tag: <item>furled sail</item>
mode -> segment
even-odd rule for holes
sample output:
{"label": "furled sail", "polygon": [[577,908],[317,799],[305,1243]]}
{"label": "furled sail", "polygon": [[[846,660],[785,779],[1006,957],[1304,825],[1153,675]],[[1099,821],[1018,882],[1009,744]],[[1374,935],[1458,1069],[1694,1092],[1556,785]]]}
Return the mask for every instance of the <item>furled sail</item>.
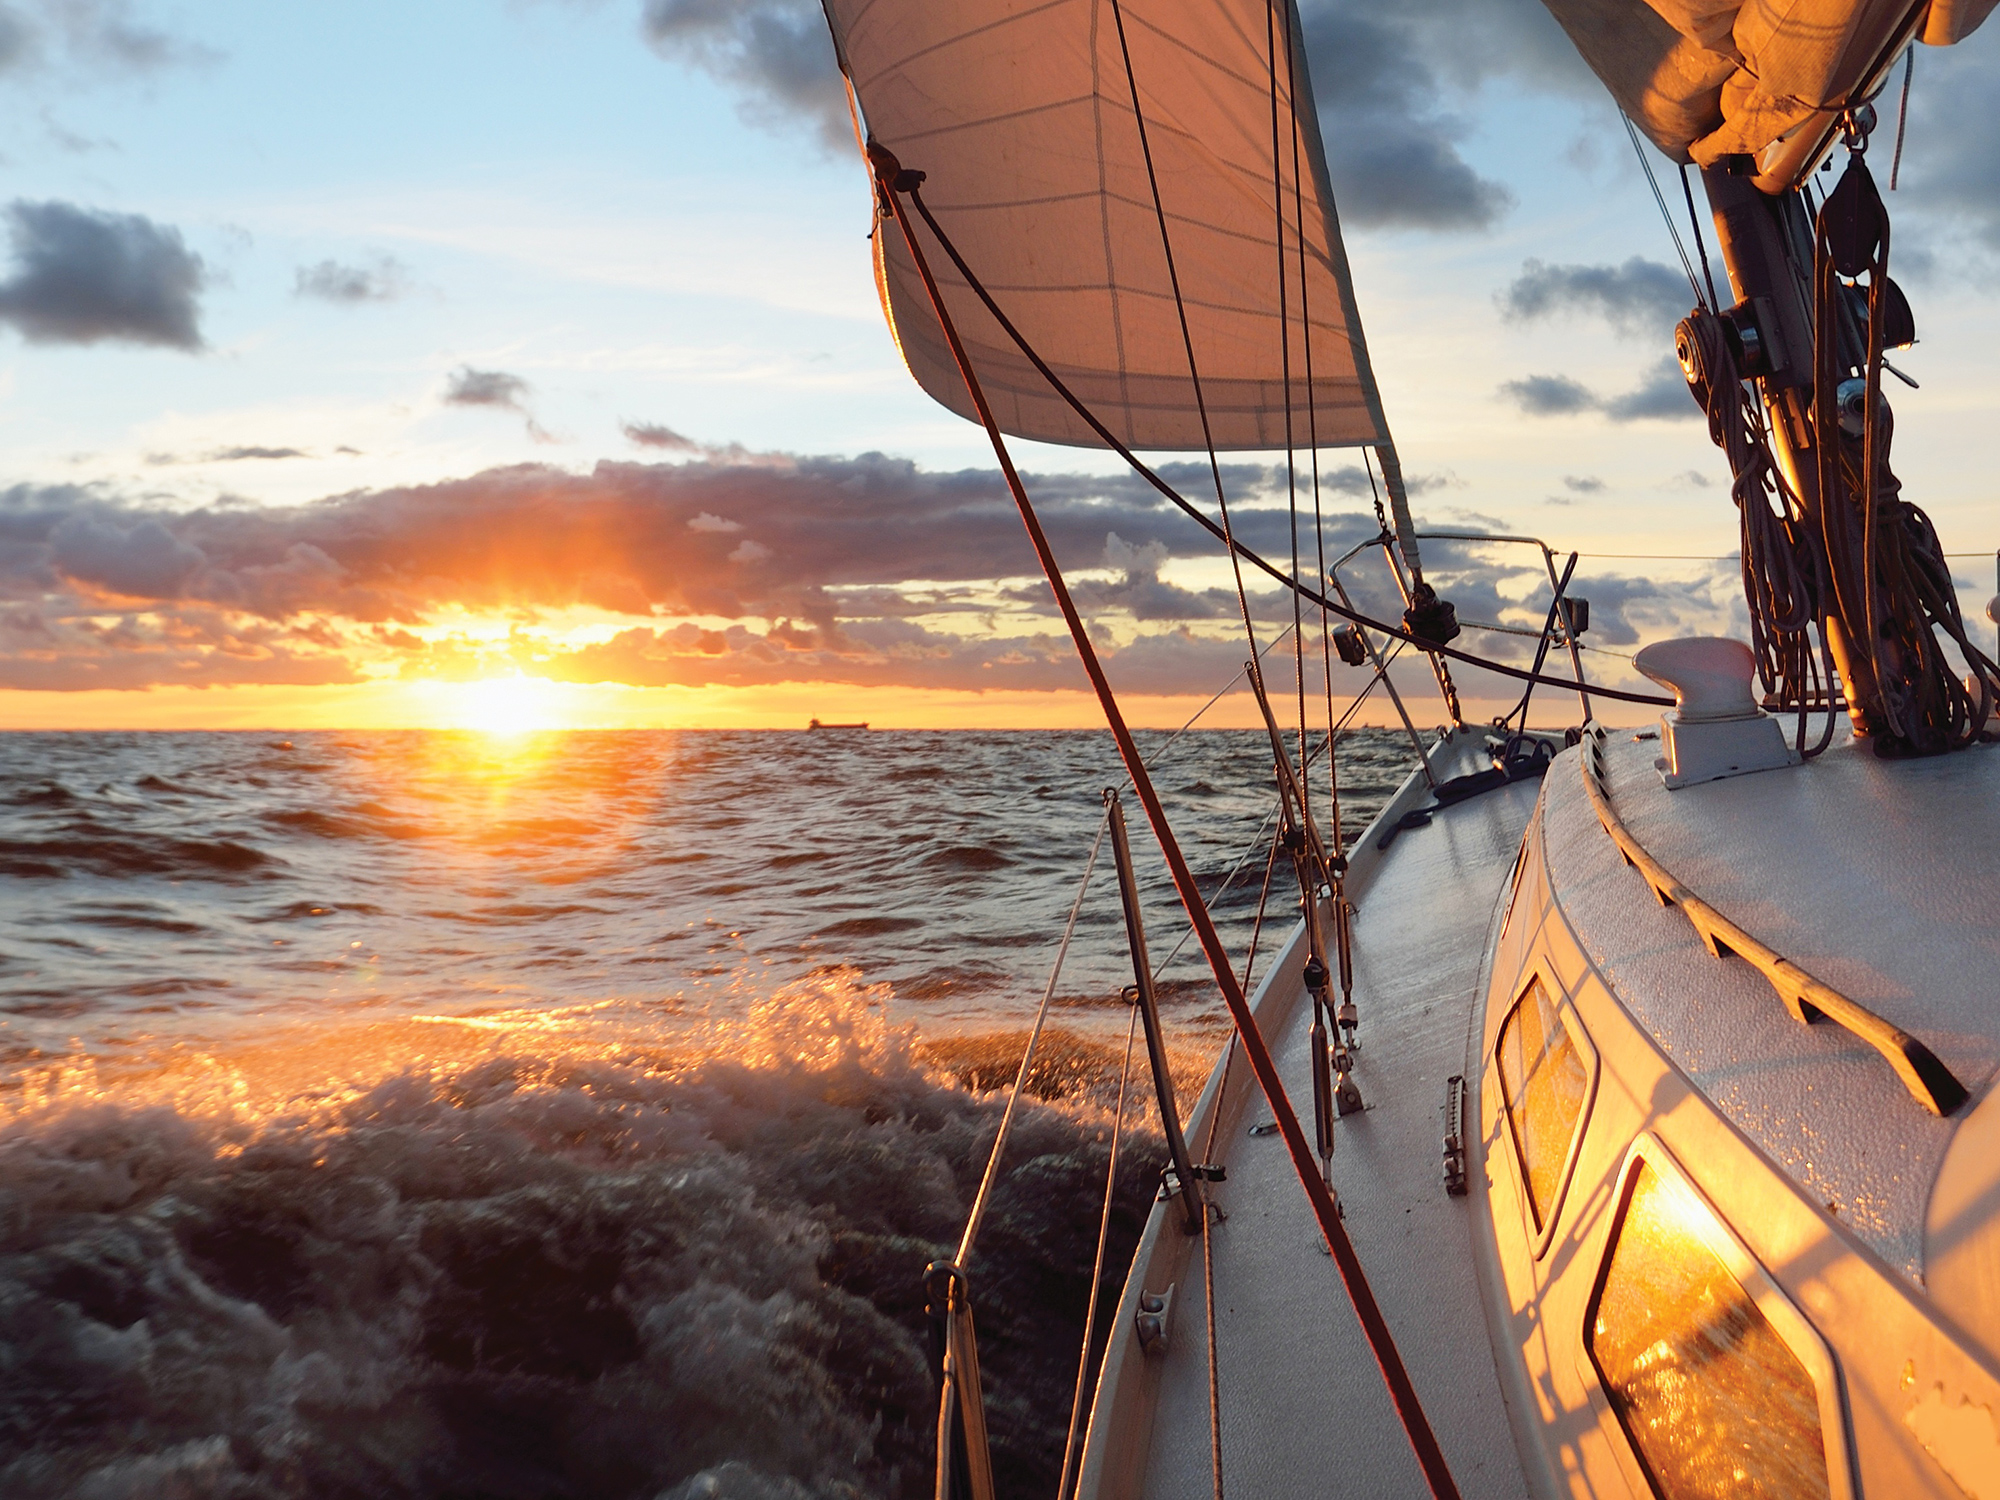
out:
{"label": "furled sail", "polygon": [[1726,156],[1756,157],[1758,183],[1768,191],[1782,190],[1812,168],[1840,113],[1862,98],[1911,39],[1939,46],[1958,42],[1978,26],[2000,0],[1543,0],[1628,116],[1672,159],[1710,165]]}
{"label": "furled sail", "polygon": [[[1210,429],[1217,449],[1275,448],[1285,445],[1288,393],[1294,441],[1332,446],[1387,443],[1388,434],[1357,318],[1292,0],[826,0],[838,52],[868,134],[925,177],[922,196],[973,272],[1028,342],[1114,434],[1133,449],[1200,450],[1205,437],[1152,187],[1155,178]],[[1015,436],[1076,445],[1098,440],[1021,353],[942,254],[931,255],[946,300],[1001,427]],[[874,256],[885,310],[911,372],[929,394],[968,419],[974,411],[901,236],[877,232]],[[1141,115],[1154,164],[1150,178],[1141,143]]]}

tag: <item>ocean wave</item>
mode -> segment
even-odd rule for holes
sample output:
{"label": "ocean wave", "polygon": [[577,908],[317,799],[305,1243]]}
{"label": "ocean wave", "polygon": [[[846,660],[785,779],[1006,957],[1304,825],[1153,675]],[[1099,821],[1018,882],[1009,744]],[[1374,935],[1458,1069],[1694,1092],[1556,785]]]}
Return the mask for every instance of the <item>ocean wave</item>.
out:
{"label": "ocean wave", "polygon": [[36,878],[60,878],[68,874],[188,876],[218,879],[246,873],[272,863],[270,855],[234,839],[182,839],[157,835],[79,830],[68,835],[36,839],[0,839],[0,875]]}
{"label": "ocean wave", "polygon": [[[758,1003],[746,1021],[679,1024],[632,1003],[496,1016],[355,1022],[106,1065],[73,1060],[24,1077],[0,1110],[0,1491],[11,1497],[575,1496],[620,1497],[928,1495],[933,1413],[920,1271],[951,1248],[995,1131],[1018,1035],[920,1040],[885,1018],[882,991],[833,972]],[[1000,1491],[1052,1488],[1089,1276],[1121,1050],[1053,1030],[1049,1033],[973,1270]],[[1107,1305],[1146,1211],[1160,1147],[1147,1133],[1122,1157]]]}

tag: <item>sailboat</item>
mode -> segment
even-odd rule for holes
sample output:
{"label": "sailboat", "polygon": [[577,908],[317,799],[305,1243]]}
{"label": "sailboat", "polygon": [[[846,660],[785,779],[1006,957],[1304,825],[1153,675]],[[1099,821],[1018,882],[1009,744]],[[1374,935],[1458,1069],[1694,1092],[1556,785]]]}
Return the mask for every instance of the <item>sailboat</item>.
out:
{"label": "sailboat", "polygon": [[[1184,1112],[1163,1062],[1121,804],[1106,808],[1170,1161],[1073,1432],[1059,1495],[2000,1496],[2000,757],[1991,748],[2000,674],[1961,616],[1937,535],[1894,477],[1884,355],[1915,337],[1870,163],[1878,94],[1909,47],[1962,41],[1993,0],[1546,0],[1631,124],[1682,169],[1697,253],[1676,353],[1735,479],[1750,638],[1654,642],[1636,662],[1671,698],[1590,683],[1577,648],[1588,611],[1545,546],[1552,602],[1530,667],[1482,655],[1431,577],[1361,328],[1293,0],[825,0],[874,194],[877,289],[904,360],[925,391],[985,429],[1235,1028],[1207,1086]],[[1218,935],[1008,448],[1009,437],[1107,447],[1215,538],[1238,579],[1251,685],[1268,727],[1280,812],[1270,854],[1297,875],[1299,920],[1253,986]],[[1393,653],[1425,659],[1450,722],[1432,736],[1396,693],[1419,767],[1359,838],[1340,826],[1331,728],[1307,723],[1307,641],[1315,672],[1353,661],[1389,692]],[[927,1271],[939,1364],[937,1495],[992,1495],[975,1335],[982,1187],[957,1254]],[[1284,450],[1299,546],[1274,563],[1238,537],[1218,453]],[[1319,454],[1360,448],[1377,489],[1381,536],[1344,559],[1318,551]],[[1263,668],[1245,577],[1289,591],[1300,724]],[[1465,722],[1451,671],[1470,662],[1524,682],[1520,711],[1491,726]],[[1211,484],[1184,495],[1139,454],[1201,452]],[[1348,581],[1363,562],[1394,587],[1402,612],[1364,610]],[[1566,730],[1529,728],[1535,686],[1576,699]],[[1712,286],[1694,176],[1729,283]],[[1529,542],[1453,534],[1457,546]]]}

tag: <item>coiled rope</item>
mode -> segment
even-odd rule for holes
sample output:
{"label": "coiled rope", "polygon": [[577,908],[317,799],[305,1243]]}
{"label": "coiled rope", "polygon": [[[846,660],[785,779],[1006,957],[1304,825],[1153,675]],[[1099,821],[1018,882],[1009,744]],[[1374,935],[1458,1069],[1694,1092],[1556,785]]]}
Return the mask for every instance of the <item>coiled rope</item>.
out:
{"label": "coiled rope", "polygon": [[[1738,377],[1735,356],[1722,318],[1700,308],[1679,326],[1677,352],[1693,393],[1706,412],[1711,439],[1723,450],[1733,476],[1731,497],[1739,512],[1741,573],[1748,609],[1752,649],[1763,690],[1780,709],[1798,714],[1795,747],[1805,756],[1817,755],[1830,742],[1834,720],[1827,690],[1834,677],[1818,616],[1822,593],[1817,550],[1805,527],[1804,509],[1773,456],[1763,405],[1753,389]],[[1807,747],[1809,713],[1816,705],[1827,713],[1826,726],[1817,744]]]}

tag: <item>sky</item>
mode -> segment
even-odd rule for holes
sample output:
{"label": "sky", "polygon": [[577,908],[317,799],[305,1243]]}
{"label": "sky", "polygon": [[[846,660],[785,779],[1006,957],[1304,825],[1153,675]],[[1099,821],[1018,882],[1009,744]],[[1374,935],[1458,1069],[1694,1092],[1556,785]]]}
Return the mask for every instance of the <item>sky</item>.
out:
{"label": "sky", "polygon": [[[903,369],[876,302],[868,261],[869,196],[812,0],[443,0],[286,8],[228,0],[0,0],[0,727],[799,726],[809,717],[911,727],[1089,726],[1100,721],[982,434],[923,396]],[[1672,326],[1691,302],[1673,244],[1612,106],[1532,0],[1303,0],[1306,40],[1365,333],[1421,520],[1540,536],[1582,556],[1573,590],[1593,599],[1592,674],[1638,686],[1625,657],[1646,639],[1744,630],[1727,470],[1670,364]],[[1898,190],[1893,267],[1913,300],[1922,341],[1897,360],[1922,389],[1895,388],[1897,472],[1943,533],[1969,612],[1995,588],[1991,436],[2000,342],[2000,27],[1945,52],[1919,49]],[[1246,654],[1227,568],[1208,539],[1101,452],[1022,443],[1015,452],[1135,722],[1176,725],[1232,677]],[[1434,563],[1465,619],[1538,626],[1537,558],[1462,547]],[[1281,455],[1234,455],[1227,475],[1252,541],[1285,547]],[[1372,534],[1372,511],[1352,454],[1328,452],[1329,544]],[[1252,597],[1266,645],[1291,613],[1274,591]],[[1468,676],[1469,709],[1498,711],[1498,684]],[[1520,638],[1485,634],[1465,643],[1519,656]],[[1209,722],[1249,722],[1239,694]]]}

